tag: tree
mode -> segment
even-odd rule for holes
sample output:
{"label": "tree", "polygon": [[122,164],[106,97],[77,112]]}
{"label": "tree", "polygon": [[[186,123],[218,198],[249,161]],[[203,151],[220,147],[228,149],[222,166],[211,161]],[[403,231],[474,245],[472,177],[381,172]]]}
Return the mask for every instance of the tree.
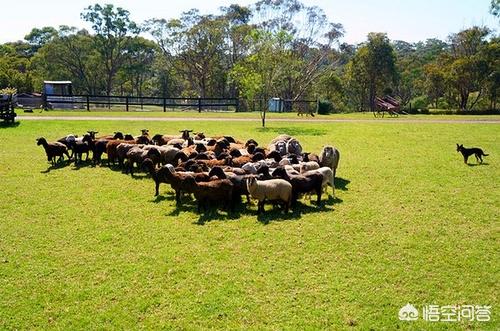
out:
{"label": "tree", "polygon": [[114,6],[109,4],[103,6],[97,4],[87,7],[81,15],[82,19],[90,23],[95,33],[93,40],[97,51],[100,55],[105,67],[106,87],[106,94],[110,96],[113,86],[113,80],[119,69],[124,63],[126,56],[126,50],[132,39],[130,35],[135,36],[141,31],[136,24],[130,20],[130,13],[120,7],[114,8]]}
{"label": "tree", "polygon": [[[475,27],[464,30],[450,36],[451,54],[453,61],[450,66],[450,73],[449,80],[458,93],[459,99],[458,107],[462,110],[468,110],[473,108],[483,94],[485,85],[485,81],[491,70],[486,60],[481,54],[487,44],[485,39],[490,32],[488,28]],[[469,103],[469,98],[472,92],[476,92],[476,97],[473,101]]]}
{"label": "tree", "polygon": [[40,29],[37,28],[33,28],[30,33],[23,38],[28,42],[31,48],[30,56],[34,55],[40,48],[52,40],[57,37],[58,33],[56,29],[52,27],[44,27]]}
{"label": "tree", "polygon": [[73,91],[76,93],[99,94],[105,91],[106,81],[101,77],[105,77],[105,72],[100,55],[94,47],[95,44],[92,36],[85,30],[78,30],[74,27],[62,26],[58,30],[58,35],[39,49],[32,60],[34,69],[42,76],[46,79],[59,80],[71,80],[73,83]]}
{"label": "tree", "polygon": [[[368,93],[368,102],[371,111],[374,111],[376,106],[375,100],[377,93],[382,93],[389,87],[393,86],[396,80],[397,75],[397,71],[395,63],[396,59],[393,49],[386,34],[382,33],[369,33],[367,43],[359,48],[351,62],[348,74],[351,81],[354,86],[359,89],[362,96]],[[361,100],[361,107],[364,100]]]}

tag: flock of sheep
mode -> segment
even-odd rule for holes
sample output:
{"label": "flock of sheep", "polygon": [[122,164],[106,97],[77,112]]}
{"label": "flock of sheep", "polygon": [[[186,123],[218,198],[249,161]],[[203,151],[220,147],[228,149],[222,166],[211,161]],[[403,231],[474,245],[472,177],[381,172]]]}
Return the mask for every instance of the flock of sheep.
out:
{"label": "flock of sheep", "polygon": [[65,156],[77,164],[83,162],[83,153],[89,160],[89,152],[92,152],[92,161],[94,165],[103,163],[102,154],[106,153],[108,166],[118,165],[127,173],[133,174],[134,169],[148,171],[155,183],[155,195],[159,195],[159,187],[161,183],[169,184],[175,192],[176,202],[181,205],[181,194],[193,194],[198,204],[198,212],[212,205],[220,205],[230,210],[244,195],[250,204],[250,196],[258,201],[258,212],[262,213],[266,202],[281,206],[286,214],[301,196],[315,194],[319,205],[323,191],[326,192],[328,186],[332,186],[332,196],[335,194],[334,180],[340,157],[339,151],[331,146],[325,146],[319,155],[303,152],[300,142],[294,137],[283,134],[273,139],[267,147],[262,147],[253,139],[244,142],[229,136],[206,137],[202,132],[192,136],[192,130],[182,130],[180,135],[168,135],[158,134],[151,137],[148,130],[143,130],[140,136],[124,135],[120,132],[109,135],[97,137],[95,131],[89,131],[80,138],[72,134],[50,143],[44,138],[38,138],[36,143],[45,149],[48,161],[54,164],[63,160]]}

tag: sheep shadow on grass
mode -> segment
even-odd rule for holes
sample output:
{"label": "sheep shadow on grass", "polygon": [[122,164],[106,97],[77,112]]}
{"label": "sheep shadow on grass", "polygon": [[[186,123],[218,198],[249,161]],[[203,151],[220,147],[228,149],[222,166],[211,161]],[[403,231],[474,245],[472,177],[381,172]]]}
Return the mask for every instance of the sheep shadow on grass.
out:
{"label": "sheep shadow on grass", "polygon": [[310,205],[305,204],[299,200],[294,206],[292,206],[291,210],[288,214],[284,214],[281,208],[273,208],[272,210],[268,210],[262,214],[258,214],[257,218],[259,222],[265,225],[269,224],[272,221],[284,221],[297,220],[302,218],[306,214],[312,214],[322,212],[327,212],[335,210],[326,204],[333,203],[335,199],[331,196],[326,202],[323,200],[318,206]]}
{"label": "sheep shadow on grass", "polygon": [[334,179],[335,183],[335,189],[339,189],[343,191],[347,191],[348,189],[347,185],[351,182],[350,180],[339,177],[337,177]]}
{"label": "sheep shadow on grass", "polygon": [[44,174],[48,173],[53,170],[63,169],[71,164],[71,160],[64,160],[60,162],[56,162],[56,164],[52,165],[52,164],[45,170],[39,172]]}
{"label": "sheep shadow on grass", "polygon": [[483,166],[487,166],[490,164],[486,162],[482,162],[484,163],[468,163],[466,164],[470,167]]}

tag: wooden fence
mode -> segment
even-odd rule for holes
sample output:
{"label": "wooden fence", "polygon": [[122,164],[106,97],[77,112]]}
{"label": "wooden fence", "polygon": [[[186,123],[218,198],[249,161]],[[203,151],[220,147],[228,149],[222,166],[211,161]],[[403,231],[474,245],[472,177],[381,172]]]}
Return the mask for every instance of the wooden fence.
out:
{"label": "wooden fence", "polygon": [[124,106],[127,112],[130,106],[156,106],[161,107],[165,113],[168,108],[192,108],[196,109],[200,112],[205,109],[216,109],[234,107],[237,112],[240,104],[238,98],[190,98],[156,97],[120,96],[84,95],[74,95],[70,96],[64,95],[45,95],[43,101],[45,108],[56,105],[62,108],[75,108],[75,105],[90,110],[91,105],[104,108],[114,106]]}

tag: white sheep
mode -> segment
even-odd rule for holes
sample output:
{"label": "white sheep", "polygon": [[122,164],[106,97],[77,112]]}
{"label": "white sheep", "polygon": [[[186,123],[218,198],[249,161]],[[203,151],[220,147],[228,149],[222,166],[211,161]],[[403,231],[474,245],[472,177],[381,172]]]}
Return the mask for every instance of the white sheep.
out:
{"label": "white sheep", "polygon": [[333,170],[334,179],[336,175],[336,170],[338,166],[340,158],[340,153],[335,147],[331,146],[324,146],[324,147],[321,154],[319,158],[320,160],[320,166],[323,167],[328,167]]}
{"label": "white sheep", "polygon": [[328,167],[322,167],[320,168],[308,171],[303,173],[304,176],[306,176],[313,173],[319,173],[323,175],[323,179],[322,186],[324,190],[325,194],[327,191],[327,187],[329,184],[332,188],[332,194],[334,198],[335,196],[335,189],[333,171]]}
{"label": "white sheep", "polygon": [[300,165],[300,173],[303,173],[312,170],[319,169],[320,167],[318,163],[314,161],[310,161],[308,162],[302,162],[298,165]]}
{"label": "white sheep", "polygon": [[285,213],[287,213],[290,207],[292,200],[292,185],[285,180],[281,179],[273,179],[262,181],[257,180],[255,177],[252,177],[247,179],[247,187],[248,191],[253,198],[259,200],[258,207],[258,213],[263,212],[264,210],[264,204],[266,200],[275,202],[280,200],[284,206]]}
{"label": "white sheep", "polygon": [[160,153],[160,163],[163,165],[169,164],[173,164],[177,165],[177,162],[176,157],[180,151],[178,148],[171,146],[168,145],[164,146],[148,145],[143,148],[145,150],[155,149],[159,151]]}

